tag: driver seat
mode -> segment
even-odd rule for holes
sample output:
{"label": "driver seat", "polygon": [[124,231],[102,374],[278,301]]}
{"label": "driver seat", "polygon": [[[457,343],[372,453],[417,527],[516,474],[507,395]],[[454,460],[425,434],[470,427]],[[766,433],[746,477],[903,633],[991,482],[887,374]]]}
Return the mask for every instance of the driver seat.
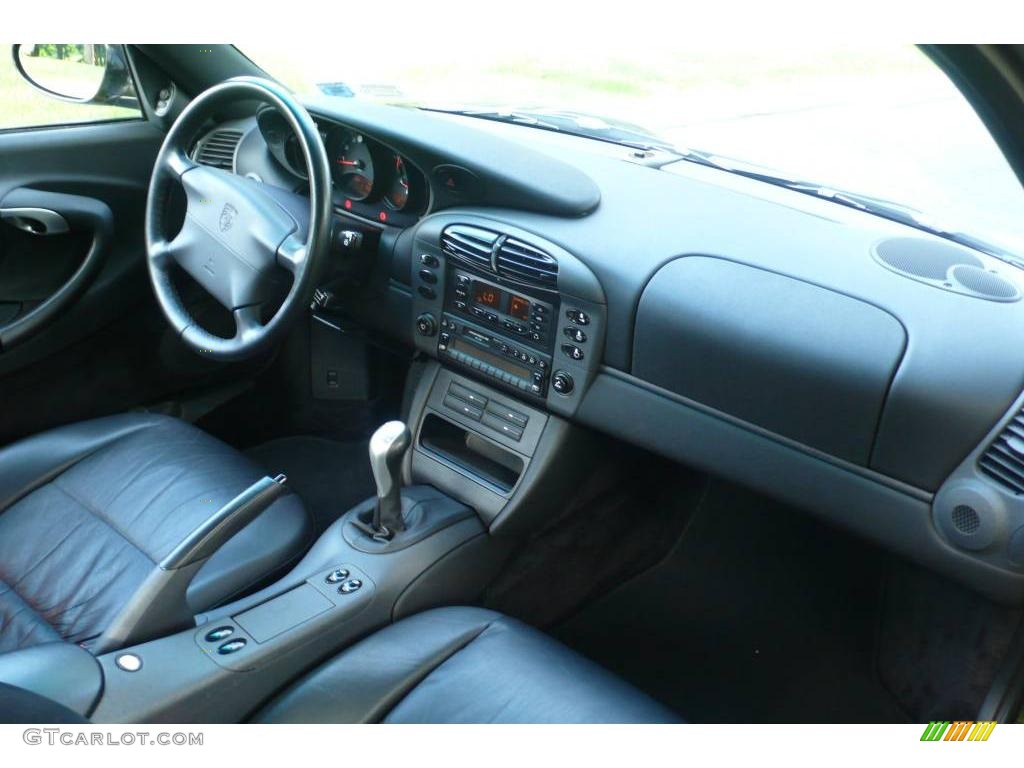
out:
{"label": "driver seat", "polygon": [[[63,639],[87,648],[99,637],[157,564],[201,524],[266,473],[234,449],[185,422],[167,416],[141,413],[113,416],[66,426],[20,441],[0,450],[0,653]],[[279,499],[220,548],[197,573],[186,593],[189,607],[197,614],[242,594],[298,559],[310,543],[313,526],[298,497],[291,493]]]}

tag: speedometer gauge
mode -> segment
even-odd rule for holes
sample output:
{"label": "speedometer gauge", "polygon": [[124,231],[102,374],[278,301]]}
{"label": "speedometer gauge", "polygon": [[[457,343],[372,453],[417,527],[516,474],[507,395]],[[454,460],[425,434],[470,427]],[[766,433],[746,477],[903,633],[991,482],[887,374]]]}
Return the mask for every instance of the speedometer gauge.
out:
{"label": "speedometer gauge", "polygon": [[363,135],[342,129],[335,133],[331,155],[332,176],[340,191],[353,200],[364,200],[370,196],[374,187],[374,166],[371,153]]}
{"label": "speedometer gauge", "polygon": [[392,209],[398,211],[403,210],[409,201],[410,189],[409,178],[404,161],[398,154],[393,155],[389,184],[384,197],[385,203]]}

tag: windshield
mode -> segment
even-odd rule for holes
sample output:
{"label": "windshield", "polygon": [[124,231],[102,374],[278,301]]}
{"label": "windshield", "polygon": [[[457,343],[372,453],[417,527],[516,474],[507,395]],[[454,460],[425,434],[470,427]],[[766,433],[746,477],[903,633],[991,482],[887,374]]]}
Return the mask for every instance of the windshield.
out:
{"label": "windshield", "polygon": [[[589,44],[568,36],[556,46],[523,46],[520,34],[488,35],[485,40],[443,44],[444,29],[391,29],[387,47],[373,36],[347,36],[341,49],[240,44],[242,51],[270,74],[298,92],[379,101],[440,110],[465,111],[479,118],[507,120],[531,127],[575,133],[631,144],[666,145],[705,153],[726,167],[759,167],[767,174],[849,192],[914,210],[914,218],[942,231],[963,233],[1024,257],[1024,192],[993,140],[963,97],[938,68],[913,46],[886,45],[853,47],[788,45],[762,49],[663,45],[625,46]],[[423,48],[423,39],[439,41]]]}

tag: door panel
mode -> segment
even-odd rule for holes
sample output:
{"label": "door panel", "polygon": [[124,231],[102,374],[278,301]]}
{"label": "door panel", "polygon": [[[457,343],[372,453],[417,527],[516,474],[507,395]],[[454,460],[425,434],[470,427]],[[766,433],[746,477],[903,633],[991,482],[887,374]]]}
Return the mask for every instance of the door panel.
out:
{"label": "door panel", "polygon": [[[68,212],[71,201],[95,211],[109,210],[110,228],[102,253],[81,289],[50,318],[42,331],[0,349],[0,444],[60,424],[124,410],[136,406],[170,398],[187,389],[215,384],[245,373],[236,366],[217,365],[185,351],[156,307],[146,268],[143,234],[143,216],[150,173],[164,133],[144,119],[44,129],[0,132],[0,209],[12,203],[48,205]],[[92,246],[97,227],[79,223],[64,234],[37,236],[0,221],[0,327],[47,302],[80,270]]]}

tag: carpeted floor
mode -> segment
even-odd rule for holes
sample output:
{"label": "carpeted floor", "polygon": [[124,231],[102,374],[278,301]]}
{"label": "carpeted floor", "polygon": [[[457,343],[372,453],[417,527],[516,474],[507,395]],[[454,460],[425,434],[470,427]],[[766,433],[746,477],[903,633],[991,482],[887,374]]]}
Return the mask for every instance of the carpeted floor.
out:
{"label": "carpeted floor", "polygon": [[677,710],[685,719],[697,722],[906,722],[909,717],[875,675],[875,647],[886,558],[881,553],[794,510],[734,486],[713,482],[676,547],[661,563],[589,605],[556,629],[561,639]]}
{"label": "carpeted floor", "polygon": [[354,505],[376,492],[369,464],[366,442],[361,441],[343,442],[312,436],[295,436],[276,439],[250,448],[244,452],[272,475],[282,472],[287,475],[290,487],[302,498],[317,527],[317,535]]}

